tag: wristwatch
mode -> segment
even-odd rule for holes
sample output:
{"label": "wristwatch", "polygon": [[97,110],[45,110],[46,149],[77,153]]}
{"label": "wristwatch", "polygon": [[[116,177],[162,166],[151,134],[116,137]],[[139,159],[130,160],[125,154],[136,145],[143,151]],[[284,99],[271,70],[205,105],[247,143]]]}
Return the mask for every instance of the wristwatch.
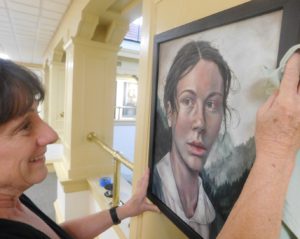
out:
{"label": "wristwatch", "polygon": [[109,212],[111,217],[114,225],[120,224],[121,222],[121,221],[118,217],[116,210],[117,207],[118,209],[118,206],[116,206],[111,208],[110,207]]}

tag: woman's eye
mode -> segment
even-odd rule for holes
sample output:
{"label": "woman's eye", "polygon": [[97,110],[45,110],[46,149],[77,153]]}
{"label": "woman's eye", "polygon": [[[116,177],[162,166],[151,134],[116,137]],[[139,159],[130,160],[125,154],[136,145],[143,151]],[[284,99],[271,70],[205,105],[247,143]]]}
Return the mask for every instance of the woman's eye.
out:
{"label": "woman's eye", "polygon": [[31,129],[32,124],[30,123],[32,122],[27,122],[24,124],[23,125],[21,128],[21,130],[26,130],[26,131]]}
{"label": "woman's eye", "polygon": [[190,107],[193,106],[194,102],[192,98],[188,97],[184,97],[186,98],[182,98],[180,101],[181,104],[186,107]]}
{"label": "woman's eye", "polygon": [[211,101],[208,101],[207,103],[207,107],[211,109],[215,108],[215,102]]}
{"label": "woman's eye", "polygon": [[216,100],[208,100],[206,103],[206,107],[209,111],[214,112],[219,110],[221,106],[220,104],[221,103]]}

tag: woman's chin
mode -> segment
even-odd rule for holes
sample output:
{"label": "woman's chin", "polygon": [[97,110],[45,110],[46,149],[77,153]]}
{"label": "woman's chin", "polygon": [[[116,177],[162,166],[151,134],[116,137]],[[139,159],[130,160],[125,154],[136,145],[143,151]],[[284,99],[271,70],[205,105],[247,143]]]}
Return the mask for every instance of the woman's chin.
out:
{"label": "woman's chin", "polygon": [[202,171],[205,161],[205,160],[197,158],[194,158],[190,163],[189,168],[190,166],[190,170],[195,171],[193,172],[198,174]]}
{"label": "woman's chin", "polygon": [[44,168],[38,169],[40,170],[31,175],[30,180],[33,183],[31,184],[36,184],[40,183],[44,180],[45,180],[48,174],[48,171],[46,165]]}
{"label": "woman's chin", "polygon": [[199,174],[203,168],[203,164],[200,162],[193,162],[195,163],[190,163],[188,166],[190,171],[196,174]]}

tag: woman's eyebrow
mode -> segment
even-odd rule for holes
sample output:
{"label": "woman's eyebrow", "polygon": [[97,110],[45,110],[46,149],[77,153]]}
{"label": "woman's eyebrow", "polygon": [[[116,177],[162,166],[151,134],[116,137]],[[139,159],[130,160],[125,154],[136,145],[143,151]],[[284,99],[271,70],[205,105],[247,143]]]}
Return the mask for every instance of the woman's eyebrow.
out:
{"label": "woman's eyebrow", "polygon": [[215,96],[219,96],[223,97],[223,94],[219,92],[212,92],[205,98],[209,98]]}
{"label": "woman's eyebrow", "polygon": [[194,90],[188,89],[186,89],[184,90],[180,92],[179,92],[178,96],[180,96],[185,93],[189,93],[195,95],[196,95],[196,92]]}

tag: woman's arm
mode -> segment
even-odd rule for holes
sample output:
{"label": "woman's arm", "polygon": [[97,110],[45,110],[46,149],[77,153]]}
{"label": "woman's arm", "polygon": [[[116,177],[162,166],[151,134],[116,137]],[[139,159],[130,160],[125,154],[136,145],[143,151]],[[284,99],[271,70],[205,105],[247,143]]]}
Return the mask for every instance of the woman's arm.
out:
{"label": "woman's arm", "polygon": [[[61,224],[61,227],[69,233],[73,238],[88,239],[93,238],[100,234],[113,225],[113,222],[110,215],[109,210],[105,210],[98,213],[93,214],[82,218],[67,221]],[[154,211],[159,212],[159,210],[156,206],[152,204],[147,202],[146,195],[149,177],[149,171],[148,169],[138,183],[136,192],[128,202],[122,206],[118,207],[116,210],[119,219],[122,220],[128,217],[132,217],[140,214],[146,211]]]}
{"label": "woman's arm", "polygon": [[299,87],[300,65],[300,53],[295,53],[287,63],[282,81],[279,90],[272,96],[268,100],[259,110],[257,114],[255,139],[256,145],[256,159],[251,171],[240,196],[230,214],[221,232],[218,237],[220,239],[274,239],[279,238],[284,202],[289,182],[295,163],[296,154],[300,146],[300,93]]}

